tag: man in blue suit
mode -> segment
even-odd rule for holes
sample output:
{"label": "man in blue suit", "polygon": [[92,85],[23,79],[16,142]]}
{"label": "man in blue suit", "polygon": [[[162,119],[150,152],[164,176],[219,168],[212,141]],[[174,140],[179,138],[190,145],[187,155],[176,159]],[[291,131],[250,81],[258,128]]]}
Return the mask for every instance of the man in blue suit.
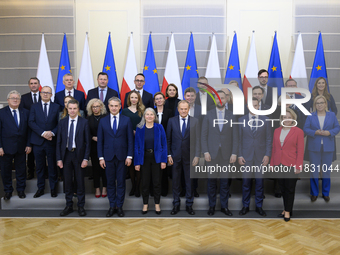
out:
{"label": "man in blue suit", "polygon": [[121,102],[119,98],[114,97],[109,99],[109,104],[110,114],[103,118],[101,120],[98,127],[97,138],[97,147],[98,155],[101,167],[106,170],[107,182],[107,193],[110,205],[109,211],[107,212],[106,217],[111,217],[116,211],[119,217],[124,217],[123,205],[125,196],[125,188],[126,167],[131,165],[133,153],[133,133],[132,124],[130,118],[120,114]]}
{"label": "man in blue suit", "polygon": [[91,141],[89,126],[87,120],[79,116],[78,117],[79,109],[79,102],[73,99],[68,102],[67,107],[69,117],[60,120],[57,137],[56,154],[57,164],[59,167],[64,169],[65,195],[66,202],[66,206],[59,216],[65,216],[73,212],[73,202],[72,200],[74,191],[73,188],[73,179],[75,179],[77,183],[78,212],[79,216],[86,216],[86,212],[84,208],[85,202],[84,168],[87,168],[90,153]]}
{"label": "man in blue suit", "polygon": [[268,81],[268,78],[269,74],[267,70],[263,69],[261,69],[258,73],[258,78],[260,85],[264,90],[264,94],[263,97],[262,102],[270,107],[272,106],[272,102],[273,94],[272,96],[273,90],[272,92],[272,87],[271,87],[267,85]]}
{"label": "man in blue suit", "polygon": [[13,190],[12,183],[12,163],[14,158],[17,187],[16,187],[19,198],[25,198],[26,196],[24,192],[26,185],[26,176],[25,165],[26,155],[31,152],[30,138],[29,136],[30,132],[28,124],[29,111],[23,108],[19,108],[20,100],[20,93],[14,90],[8,93],[7,99],[8,105],[0,110],[0,155],[1,175],[5,193],[4,200],[8,200],[11,198]]}
{"label": "man in blue suit", "polygon": [[[135,77],[134,83],[135,85],[135,90],[141,95],[143,104],[144,104],[145,108],[145,109],[150,107],[153,108],[154,108],[154,104],[153,95],[145,90],[143,88],[145,84],[145,78],[144,74],[140,73],[138,73]],[[128,107],[127,104],[127,99],[130,92],[128,93],[126,93],[124,103],[124,108]]]}
{"label": "man in blue suit", "polygon": [[[239,125],[239,146],[238,161],[241,166],[246,167],[258,166],[259,172],[254,172],[255,180],[255,196],[256,212],[262,216],[266,216],[266,212],[262,209],[264,190],[264,180],[260,167],[265,166],[269,163],[269,159],[271,155],[272,141],[271,123],[267,121],[268,117],[264,116],[259,116],[251,112],[238,120],[239,123],[243,122],[243,125]],[[244,216],[249,210],[250,200],[253,174],[250,172],[243,172],[242,199],[243,207],[239,214]],[[257,111],[259,107],[259,100],[254,97],[252,99],[253,106]]]}
{"label": "man in blue suit", "polygon": [[57,192],[56,188],[57,180],[57,174],[55,153],[56,135],[58,127],[59,109],[59,105],[51,102],[52,92],[51,88],[48,86],[44,86],[41,90],[40,94],[41,96],[41,103],[33,104],[31,107],[29,119],[29,125],[32,130],[31,138],[31,142],[33,146],[33,149],[36,160],[37,183],[38,189],[33,198],[41,197],[44,194],[45,184],[44,172],[46,159],[47,157],[48,167],[48,175],[51,192],[51,197],[57,197]]}
{"label": "man in blue suit", "polygon": [[[29,78],[28,85],[31,91],[21,96],[20,108],[22,108],[26,109],[30,112],[31,105],[35,103],[40,102],[41,100],[39,92],[40,82],[38,78],[36,77]],[[28,169],[27,174],[27,180],[30,180],[34,178],[35,164],[35,160],[34,156],[33,151],[29,154],[28,153],[27,166]]]}
{"label": "man in blue suit", "polygon": [[180,195],[181,173],[184,172],[185,185],[186,189],[186,210],[190,215],[194,215],[195,213],[192,207],[194,198],[194,192],[192,179],[190,177],[190,164],[194,166],[198,164],[200,153],[200,145],[199,140],[200,136],[199,123],[197,119],[188,115],[189,111],[189,102],[183,100],[178,103],[178,108],[179,116],[176,116],[169,119],[167,130],[168,156],[168,161],[172,166],[173,196],[174,200],[171,215],[177,214],[180,210]]}
{"label": "man in blue suit", "polygon": [[79,102],[80,110],[86,111],[85,110],[85,96],[83,92],[78,90],[74,89],[74,84],[75,82],[72,74],[68,73],[63,76],[63,83],[65,87],[65,89],[55,94],[54,103],[60,105],[60,111],[62,111],[63,110],[65,106],[64,101],[64,97],[68,96],[72,96],[74,98]]}
{"label": "man in blue suit", "polygon": [[100,72],[97,77],[98,87],[92,89],[88,91],[85,108],[90,100],[94,98],[100,99],[104,104],[106,107],[108,113],[109,111],[108,102],[111,97],[118,97],[118,92],[112,89],[107,86],[109,77],[107,73],[101,72]]}
{"label": "man in blue suit", "polygon": [[[238,143],[238,128],[236,124],[231,126],[231,122],[237,122],[236,117],[229,111],[224,108],[228,100],[226,95],[222,90],[217,91],[222,103],[222,105],[216,95],[215,99],[217,103],[215,109],[210,110],[204,118],[202,124],[202,130],[201,135],[202,137],[201,144],[207,166],[214,166],[226,167],[237,161]],[[228,173],[215,173],[213,174],[209,173],[208,182],[208,190],[209,206],[208,215],[214,215],[215,211],[217,186],[217,178],[220,178],[220,193],[221,211],[228,216],[232,216],[231,212],[228,208],[229,189],[228,178],[230,177]],[[225,125],[225,120],[228,121]]]}

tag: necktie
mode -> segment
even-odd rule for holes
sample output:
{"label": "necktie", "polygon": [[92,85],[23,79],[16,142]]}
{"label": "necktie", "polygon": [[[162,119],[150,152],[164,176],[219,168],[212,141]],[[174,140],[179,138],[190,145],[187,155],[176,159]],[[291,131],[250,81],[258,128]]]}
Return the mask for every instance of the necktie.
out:
{"label": "necktie", "polygon": [[[294,109],[295,109],[295,104],[291,105],[291,108]],[[289,95],[291,99],[293,99],[293,95]]]}
{"label": "necktie", "polygon": [[33,102],[33,103],[37,103],[37,94],[33,94],[34,97]]}
{"label": "necktie", "polygon": [[100,99],[103,103],[104,100],[104,98],[103,91],[105,90],[101,89],[100,90]]}
{"label": "necktie", "polygon": [[68,150],[71,151],[72,149],[73,142],[74,128],[74,121],[76,120],[71,120],[71,123],[69,131],[68,147]]}
{"label": "necktie", "polygon": [[186,127],[185,118],[182,118],[183,122],[182,127],[182,136],[183,138],[186,130]]}
{"label": "necktie", "polygon": [[[219,111],[219,119],[221,119],[222,121],[223,117],[222,115],[223,111]],[[220,120],[219,129],[221,133],[223,126],[223,125]]]}
{"label": "necktie", "polygon": [[251,129],[253,134],[255,135],[256,131],[256,123],[255,116],[252,116],[253,122],[252,120],[252,125]]}
{"label": "necktie", "polygon": [[116,116],[114,116],[113,129],[114,134],[116,134],[117,128],[117,120]]}
{"label": "necktie", "polygon": [[13,110],[13,115],[15,122],[17,126],[18,128],[19,126],[19,124],[17,116],[16,110]]}
{"label": "necktie", "polygon": [[44,113],[46,120],[47,118],[48,115],[47,114],[47,103],[44,103]]}
{"label": "necktie", "polygon": [[71,91],[68,91],[68,93],[69,95],[67,96],[71,96]]}

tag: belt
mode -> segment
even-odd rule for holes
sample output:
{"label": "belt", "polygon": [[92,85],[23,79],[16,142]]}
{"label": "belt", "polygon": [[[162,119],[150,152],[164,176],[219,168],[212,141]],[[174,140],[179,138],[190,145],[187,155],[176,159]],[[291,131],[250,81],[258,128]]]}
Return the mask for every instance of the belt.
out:
{"label": "belt", "polygon": [[145,149],[145,151],[149,153],[153,153],[155,151],[152,149]]}

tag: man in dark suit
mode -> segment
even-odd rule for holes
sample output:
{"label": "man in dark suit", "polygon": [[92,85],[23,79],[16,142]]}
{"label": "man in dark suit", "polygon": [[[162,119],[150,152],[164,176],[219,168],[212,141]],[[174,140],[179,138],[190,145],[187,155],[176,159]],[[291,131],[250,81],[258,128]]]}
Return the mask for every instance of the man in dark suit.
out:
{"label": "man in dark suit", "polygon": [[[221,167],[227,167],[236,161],[238,148],[238,128],[236,124],[231,126],[231,122],[237,122],[236,117],[229,111],[225,109],[225,105],[228,99],[223,91],[219,90],[218,94],[222,102],[222,105],[216,95],[215,98],[217,104],[215,109],[210,110],[204,118],[202,124],[202,130],[201,135],[202,137],[201,144],[207,166],[217,167],[217,165]],[[228,208],[229,188],[228,179],[231,176],[227,173],[217,173],[217,168],[215,173],[209,173],[208,182],[208,190],[209,206],[208,215],[214,215],[216,203],[217,182],[217,178],[220,178],[220,193],[221,211],[228,216],[232,216],[231,212]],[[228,120],[228,124],[222,124],[226,120]]]}
{"label": "man in dark suit", "polygon": [[45,185],[45,180],[44,173],[46,158],[48,163],[48,175],[51,192],[51,197],[57,197],[57,192],[56,188],[57,180],[57,174],[55,153],[56,135],[58,127],[59,109],[59,105],[51,102],[52,92],[51,88],[48,86],[44,86],[41,90],[40,94],[41,96],[41,103],[33,104],[31,107],[29,119],[29,125],[32,130],[31,138],[31,142],[33,146],[33,149],[36,160],[37,183],[38,189],[33,198],[41,197],[44,193]]}
{"label": "man in dark suit", "polygon": [[[266,216],[266,212],[262,209],[264,190],[264,181],[262,172],[260,171],[262,166],[266,166],[269,162],[271,154],[272,143],[271,126],[270,122],[265,120],[269,118],[265,116],[259,116],[251,112],[248,114],[238,119],[238,123],[243,122],[244,124],[239,126],[239,146],[238,161],[240,165],[249,168],[253,166],[257,166],[259,171],[254,173],[250,172],[244,172],[242,176],[243,177],[242,192],[242,199],[243,207],[239,214],[240,215],[244,215],[249,212],[249,208],[252,185],[252,177],[255,176],[255,196],[256,212],[262,216]],[[254,97],[252,99],[253,106],[257,111],[259,107],[259,100]]]}
{"label": "man in dark suit", "polygon": [[24,191],[26,186],[26,175],[25,166],[26,154],[31,153],[31,148],[29,135],[30,131],[28,125],[29,111],[23,108],[19,108],[20,100],[20,93],[14,90],[8,93],[7,99],[8,105],[0,110],[0,157],[1,175],[5,193],[4,200],[8,200],[11,198],[13,190],[12,183],[12,163],[14,159],[17,186],[16,187],[19,198],[25,198],[26,196]]}
{"label": "man in dark suit", "polygon": [[[135,90],[139,92],[142,98],[142,101],[145,107],[146,108],[150,108],[148,107],[154,108],[154,104],[153,95],[145,90],[144,91],[143,87],[145,84],[145,78],[144,74],[140,73],[138,73],[135,77],[134,83],[135,85]],[[128,107],[127,104],[127,99],[130,92],[128,93],[126,93],[124,103],[124,108]]]}
{"label": "man in dark suit", "polygon": [[109,210],[105,216],[110,217],[116,212],[120,218],[124,216],[123,206],[125,194],[125,189],[126,167],[131,165],[133,153],[133,133],[132,124],[130,118],[123,115],[119,114],[121,107],[121,102],[119,98],[115,97],[109,99],[109,104],[110,114],[103,118],[101,120],[98,127],[97,138],[97,147],[98,155],[101,167],[106,170],[107,182],[107,193],[110,205]]}
{"label": "man in dark suit", "polygon": [[90,100],[94,98],[98,98],[99,99],[103,102],[106,107],[106,108],[109,113],[108,100],[112,97],[118,97],[118,92],[112,89],[107,86],[108,82],[108,74],[103,72],[100,72],[97,77],[98,87],[92,89],[88,91],[85,108]]}
{"label": "man in dark suit", "polygon": [[194,198],[194,192],[192,180],[190,177],[190,164],[194,166],[198,164],[200,153],[200,145],[199,141],[200,137],[199,123],[197,119],[188,115],[189,111],[189,102],[183,100],[178,103],[178,108],[179,116],[176,116],[169,119],[167,130],[168,158],[168,162],[172,165],[172,180],[173,196],[174,200],[171,215],[177,214],[180,210],[180,195],[181,173],[184,172],[184,176],[186,189],[186,210],[190,215],[194,215],[195,213],[192,207]]}
{"label": "man in dark suit", "polygon": [[73,179],[75,179],[77,183],[78,212],[79,216],[86,216],[86,212],[84,208],[85,202],[84,168],[87,167],[90,153],[91,140],[89,126],[87,120],[79,116],[78,117],[79,107],[79,102],[73,99],[68,102],[67,107],[69,117],[60,120],[57,137],[56,154],[57,164],[59,167],[64,169],[65,195],[66,202],[66,206],[59,216],[65,216],[73,212],[73,202],[72,200],[74,192],[73,187]]}
{"label": "man in dark suit", "polygon": [[272,106],[272,100],[273,94],[272,96],[273,90],[272,92],[272,87],[271,87],[267,85],[268,81],[268,78],[269,74],[267,70],[263,69],[261,69],[258,73],[258,78],[260,85],[264,90],[264,94],[263,97],[262,102],[270,107]]}
{"label": "man in dark suit", "polygon": [[[19,107],[22,108],[26,109],[30,112],[31,105],[34,103],[40,102],[40,100],[41,100],[39,91],[40,83],[39,79],[37,77],[33,77],[29,79],[28,83],[29,89],[30,87],[30,92],[26,93],[27,94],[22,95],[20,105]],[[27,180],[30,180],[34,178],[35,162],[34,163],[35,160],[33,151],[30,151],[32,152],[28,154],[27,165],[28,170],[27,173]]]}
{"label": "man in dark suit", "polygon": [[70,73],[63,75],[63,83],[65,87],[65,89],[55,94],[54,103],[56,103],[61,106],[60,107],[60,111],[62,111],[63,110],[65,106],[64,101],[64,97],[67,96],[71,96],[76,99],[79,103],[80,109],[81,110],[85,111],[85,96],[83,92],[78,90],[74,89],[74,84],[75,82],[71,73]]}
{"label": "man in dark suit", "polygon": [[[208,111],[215,108],[215,104],[213,100],[205,91],[207,88],[205,85],[205,84],[209,85],[208,83],[208,79],[205,77],[203,76],[199,78],[198,77],[197,86],[200,90],[196,93],[196,97],[195,104],[196,104],[200,106],[203,104],[200,102],[204,101],[207,107],[207,111]],[[204,90],[202,90],[203,88]]]}

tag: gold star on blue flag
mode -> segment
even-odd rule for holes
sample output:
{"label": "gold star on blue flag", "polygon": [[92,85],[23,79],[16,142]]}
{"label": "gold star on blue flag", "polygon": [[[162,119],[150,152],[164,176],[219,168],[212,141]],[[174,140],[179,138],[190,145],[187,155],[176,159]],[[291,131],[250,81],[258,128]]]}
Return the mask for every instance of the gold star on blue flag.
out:
{"label": "gold star on blue flag", "polygon": [[230,81],[235,80],[236,80],[238,84],[240,89],[242,90],[242,84],[240,68],[239,58],[237,40],[237,36],[235,32],[233,39],[233,41],[231,49],[228,63],[225,77],[224,84],[229,84]]}
{"label": "gold star on blue flag", "polygon": [[183,99],[184,97],[184,93],[185,89],[189,87],[194,87],[198,92],[197,84],[198,74],[196,58],[194,45],[193,34],[191,33],[186,59],[184,71],[183,73],[182,82],[181,87],[182,85]]}
{"label": "gold star on blue flag", "polygon": [[152,43],[151,33],[150,33],[148,42],[147,51],[145,59],[145,65],[144,63],[143,73],[145,77],[145,82],[144,89],[150,93],[155,94],[155,93],[160,91],[159,85],[158,76],[156,65],[153,48]]}
{"label": "gold star on blue flag", "polygon": [[66,74],[71,73],[71,69],[69,57],[67,42],[66,35],[65,33],[64,35],[61,52],[60,60],[59,64],[60,68],[58,69],[58,73],[56,87],[56,93],[65,89],[65,87],[63,83],[63,76]]}

